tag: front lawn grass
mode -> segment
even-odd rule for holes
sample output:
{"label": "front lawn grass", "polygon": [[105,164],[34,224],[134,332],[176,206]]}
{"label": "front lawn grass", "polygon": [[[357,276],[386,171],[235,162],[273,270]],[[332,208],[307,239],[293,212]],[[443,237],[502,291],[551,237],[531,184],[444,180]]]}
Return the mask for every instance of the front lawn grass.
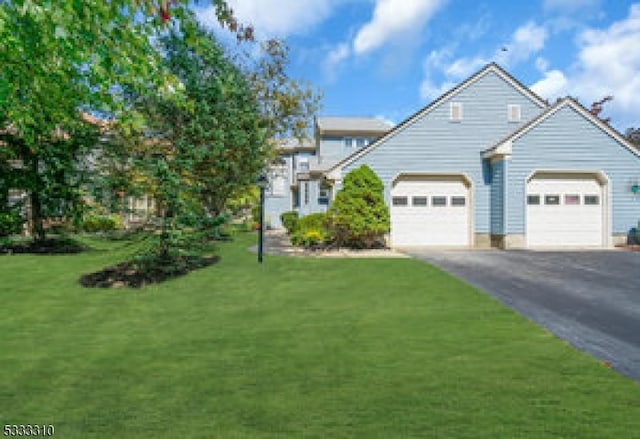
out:
{"label": "front lawn grass", "polygon": [[405,437],[482,438],[631,438],[640,436],[640,386],[578,351],[474,289],[424,262],[401,259],[340,259],[267,257],[262,267],[248,250],[256,235],[240,235],[232,242],[218,244],[219,263],[174,280],[142,289],[82,289],[78,276],[127,259],[136,246],[125,241],[91,242],[97,250],[77,255],[45,256],[22,255],[0,256],[0,421],[4,424],[53,424],[59,438],[172,438],[351,437],[374,438]]}

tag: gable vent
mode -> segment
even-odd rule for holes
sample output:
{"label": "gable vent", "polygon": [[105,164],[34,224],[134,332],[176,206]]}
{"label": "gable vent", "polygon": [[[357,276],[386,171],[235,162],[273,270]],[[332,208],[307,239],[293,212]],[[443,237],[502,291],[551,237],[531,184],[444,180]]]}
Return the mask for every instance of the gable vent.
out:
{"label": "gable vent", "polygon": [[521,106],[517,104],[509,104],[508,107],[508,121],[511,122],[520,122],[521,118]]}
{"label": "gable vent", "polygon": [[463,117],[463,107],[462,103],[456,102],[451,102],[450,105],[450,120],[453,121],[461,121]]}

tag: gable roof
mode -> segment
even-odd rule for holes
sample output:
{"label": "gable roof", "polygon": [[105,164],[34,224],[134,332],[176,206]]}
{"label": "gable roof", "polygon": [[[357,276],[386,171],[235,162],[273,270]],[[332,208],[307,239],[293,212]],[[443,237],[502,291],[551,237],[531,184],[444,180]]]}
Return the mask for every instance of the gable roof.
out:
{"label": "gable roof", "polygon": [[345,117],[325,116],[325,117],[316,117],[316,124],[320,134],[339,133],[351,132],[356,133],[360,132],[369,133],[386,133],[393,127],[381,119],[375,118],[351,117]]}
{"label": "gable roof", "polygon": [[516,79],[494,62],[492,62],[484,67],[464,81],[435,100],[430,104],[417,112],[396,126],[384,135],[364,148],[357,151],[339,162],[326,172],[330,172],[345,166],[366,154],[397,133],[407,128],[447,100],[458,94],[485,76],[490,73],[494,73],[507,82],[542,109],[549,107],[547,102]]}
{"label": "gable roof", "polygon": [[502,155],[510,155],[512,152],[512,143],[532,129],[567,106],[572,108],[596,126],[635,154],[640,156],[640,149],[627,140],[624,136],[608,124],[604,122],[594,115],[576,100],[570,97],[565,97],[554,104],[539,115],[510,134],[495,145],[487,150],[483,151],[483,158],[489,158]]}

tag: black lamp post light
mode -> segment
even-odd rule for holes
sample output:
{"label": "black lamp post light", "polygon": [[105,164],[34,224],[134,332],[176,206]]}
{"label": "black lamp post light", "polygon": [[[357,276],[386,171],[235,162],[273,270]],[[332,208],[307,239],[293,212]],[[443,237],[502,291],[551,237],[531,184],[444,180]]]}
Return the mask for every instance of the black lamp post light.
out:
{"label": "black lamp post light", "polygon": [[265,200],[265,192],[268,185],[268,178],[266,172],[262,171],[256,182],[260,190],[260,212],[259,231],[258,254],[258,262],[261,263],[263,262],[263,253],[264,231],[264,222]]}

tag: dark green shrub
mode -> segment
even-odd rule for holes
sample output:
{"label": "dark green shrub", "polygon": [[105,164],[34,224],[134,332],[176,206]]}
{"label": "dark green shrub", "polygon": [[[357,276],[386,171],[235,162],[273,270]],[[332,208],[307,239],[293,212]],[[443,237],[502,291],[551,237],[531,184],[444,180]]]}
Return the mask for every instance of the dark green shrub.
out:
{"label": "dark green shrub", "polygon": [[4,237],[16,234],[20,234],[22,230],[22,226],[24,221],[18,209],[6,212],[0,212],[0,237]]}
{"label": "dark green shrub", "polygon": [[81,227],[83,231],[92,233],[95,232],[104,232],[116,230],[121,228],[122,226],[120,218],[116,215],[89,215],[84,218]]}
{"label": "dark green shrub", "polygon": [[384,185],[371,168],[366,165],[362,165],[345,176],[343,187],[337,194],[327,214],[327,223],[335,238],[338,245],[359,248],[369,248],[384,245],[384,235],[390,231],[390,221],[388,208],[384,201],[383,191]]}
{"label": "dark green shrub", "polygon": [[297,227],[290,237],[292,244],[297,246],[312,247],[316,247],[325,245],[333,239],[330,232],[326,225],[326,214],[322,213],[315,213],[303,217],[299,219]]}
{"label": "dark green shrub", "polygon": [[280,218],[283,225],[287,231],[288,234],[291,234],[297,229],[299,221],[299,216],[298,212],[294,211],[289,211],[281,214]]}

